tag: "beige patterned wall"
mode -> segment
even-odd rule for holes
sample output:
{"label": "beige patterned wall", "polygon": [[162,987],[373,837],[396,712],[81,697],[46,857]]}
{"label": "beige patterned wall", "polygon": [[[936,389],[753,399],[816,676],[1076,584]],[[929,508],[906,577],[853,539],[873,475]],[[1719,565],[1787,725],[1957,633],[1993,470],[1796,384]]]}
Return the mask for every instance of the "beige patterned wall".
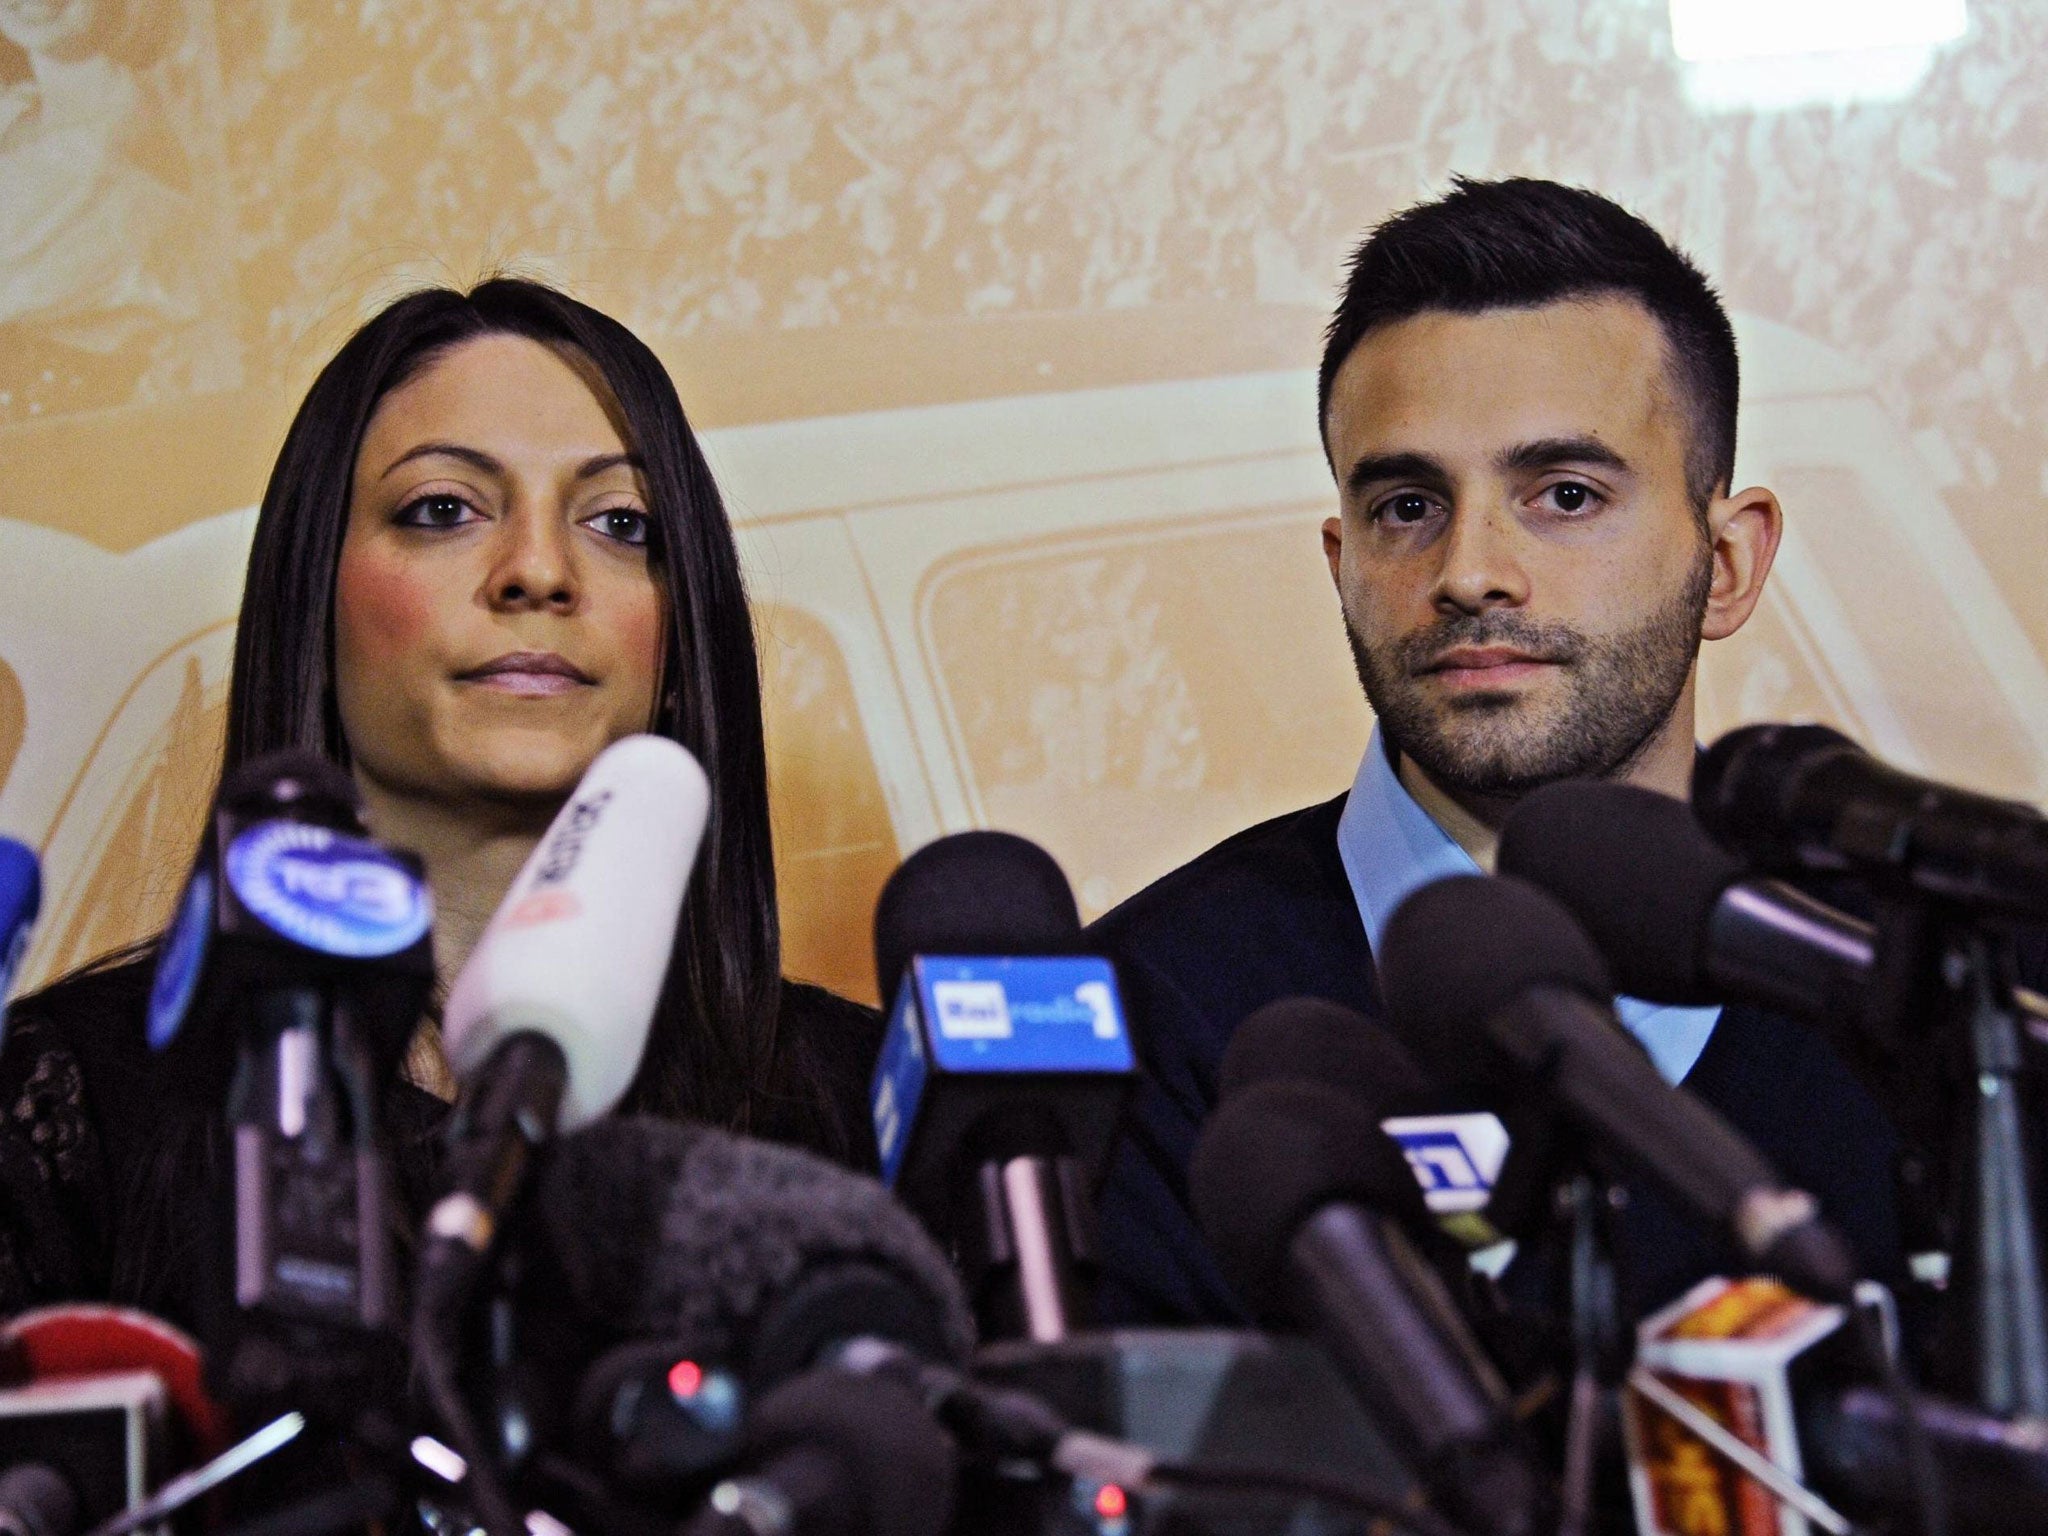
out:
{"label": "beige patterned wall", "polygon": [[512,265],[558,278],[642,331],[670,363],[732,499],[759,602],[793,970],[865,993],[868,904],[898,854],[946,829],[1001,824],[1046,842],[1093,913],[1232,828],[1343,787],[1367,728],[1320,563],[1316,527],[1332,498],[1312,422],[1316,333],[1347,247],[1370,222],[1463,173],[1556,175],[1619,196],[1695,250],[1738,311],[1747,380],[1741,470],[1785,495],[1793,531],[1760,620],[1708,656],[1705,730],[1772,715],[1828,717],[1903,761],[2032,798],[2048,797],[2048,427],[2036,405],[2048,371],[2048,5],[1971,0],[1962,37],[1927,50],[1890,101],[1710,110],[1658,0],[1479,0],[1393,6],[1346,0],[725,0],[498,0],[0,0],[0,827],[43,847],[52,897],[30,970],[45,975],[145,930],[161,916],[206,797],[251,506],[296,394],[353,323],[406,286]]}

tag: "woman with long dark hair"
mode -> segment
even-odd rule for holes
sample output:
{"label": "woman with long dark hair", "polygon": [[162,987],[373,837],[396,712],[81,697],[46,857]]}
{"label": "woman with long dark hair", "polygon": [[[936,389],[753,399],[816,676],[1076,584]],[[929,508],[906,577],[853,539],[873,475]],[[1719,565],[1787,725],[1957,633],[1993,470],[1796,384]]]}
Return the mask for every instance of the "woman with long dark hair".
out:
{"label": "woman with long dark hair", "polygon": [[[229,697],[224,772],[285,746],[310,750],[350,769],[373,834],[423,856],[435,895],[437,997],[446,989],[516,872],[590,761],[611,741],[640,730],[671,736],[696,755],[711,782],[712,808],[645,1057],[625,1107],[791,1141],[860,1166],[874,1157],[862,1105],[880,1026],[870,1010],[782,978],[755,642],[734,543],[718,491],[664,369],[623,325],[539,283],[497,278],[465,294],[438,288],[403,297],[361,328],[319,375],[294,420],[265,492],[248,567]],[[223,1105],[177,1091],[142,1042],[155,941],[17,1002],[0,1063],[0,1313],[36,1300],[106,1297],[181,1318],[190,1313],[195,1199],[217,1197]],[[452,1088],[431,1016],[423,1022],[387,1104],[402,1169],[416,1187]]]}

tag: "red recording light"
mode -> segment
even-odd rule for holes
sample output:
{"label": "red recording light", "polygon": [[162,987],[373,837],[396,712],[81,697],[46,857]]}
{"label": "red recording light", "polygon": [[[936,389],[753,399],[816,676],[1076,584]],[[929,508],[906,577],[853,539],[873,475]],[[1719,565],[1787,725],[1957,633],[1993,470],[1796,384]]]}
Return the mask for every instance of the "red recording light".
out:
{"label": "red recording light", "polygon": [[1121,1520],[1127,1515],[1128,1501],[1125,1492],[1120,1486],[1112,1483],[1103,1485],[1096,1493],[1094,1504],[1096,1514],[1103,1520]]}
{"label": "red recording light", "polygon": [[686,1400],[694,1397],[702,1386],[705,1372],[696,1362],[685,1359],[675,1363],[668,1372],[667,1381],[672,1394],[679,1400]]}

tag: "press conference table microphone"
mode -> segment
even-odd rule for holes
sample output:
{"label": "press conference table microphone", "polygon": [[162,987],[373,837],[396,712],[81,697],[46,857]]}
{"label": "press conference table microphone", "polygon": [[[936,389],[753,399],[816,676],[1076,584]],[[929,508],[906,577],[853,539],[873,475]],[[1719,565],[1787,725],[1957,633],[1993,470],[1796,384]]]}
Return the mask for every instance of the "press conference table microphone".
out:
{"label": "press conference table microphone", "polygon": [[1844,1029],[1853,1025],[1873,962],[1873,928],[1779,880],[1757,877],[1709,837],[1687,803],[1639,786],[1568,780],[1536,790],[1517,805],[1501,832],[1497,870],[1540,887],[1564,905],[1599,947],[1622,994],[1661,1003],[1691,1006],[1739,1001]]}
{"label": "press conference table microphone", "polygon": [[2030,921],[2048,918],[2048,819],[2035,807],[1915,776],[1877,760],[1848,738],[1825,726],[1769,724],[1738,728],[1714,742],[1695,763],[1691,798],[1696,814],[1716,841],[1770,870],[1850,871],[1957,907]]}
{"label": "press conference table microphone", "polygon": [[253,759],[223,778],[205,838],[156,961],[144,1027],[163,1092],[223,1107],[232,1138],[232,1299],[200,1309],[223,1323],[207,1343],[225,1395],[252,1414],[295,1409],[348,1421],[397,1369],[398,1292],[391,1241],[390,1168],[381,1125],[383,1097],[419,1020],[432,981],[431,904],[419,861],[369,838],[356,786],[345,770],[313,754],[289,749]]}
{"label": "press conference table microphone", "polygon": [[543,1143],[611,1111],[636,1076],[670,961],[678,919],[708,812],[708,786],[695,760],[673,740],[641,734],[619,740],[597,756],[522,868],[452,987],[444,1015],[444,1048],[462,1089],[416,1269],[412,1339],[420,1381],[466,1463],[480,1516],[492,1536],[516,1536],[522,1527],[459,1386],[456,1352],[466,1308],[494,1251],[502,1224],[525,1190],[532,1156]]}
{"label": "press conference table microphone", "polygon": [[1762,1155],[1701,1101],[1667,1083],[1613,1014],[1614,987],[1605,963],[1571,915],[1541,890],[1511,877],[1455,876],[1421,888],[1397,908],[1385,935],[1379,970],[1391,1022],[1400,1035],[1448,1076],[1467,1077],[1475,1071],[1508,1086],[1545,1082],[1563,1116],[1630,1174],[1656,1183],[1689,1215],[1724,1234],[1744,1261],[1821,1300],[1851,1303],[1856,1275],[1849,1249],[1822,1221],[1811,1195],[1783,1186]]}
{"label": "press conference table microphone", "polygon": [[421,1290],[457,1283],[487,1256],[507,1207],[522,1187],[528,1157],[538,1143],[604,1116],[622,1099],[638,1071],[674,945],[677,922],[709,811],[708,781],[688,751],[667,738],[639,734],[614,743],[597,757],[531,854],[451,987],[443,1022],[444,1049],[461,1088],[441,1194],[428,1215]]}
{"label": "press conference table microphone", "polygon": [[1012,834],[978,831],[946,836],[917,851],[891,875],[876,906],[875,943],[878,982],[894,1004],[870,1099],[884,1178],[959,1257],[988,1332],[1051,1343],[1086,1320],[1092,1254],[1092,1201],[1136,1068],[1112,969],[1106,959],[1082,954],[1078,912],[1064,874],[1044,850]]}
{"label": "press conference table microphone", "polygon": [[[1437,1508],[1464,1528],[1492,1533],[1536,1533],[1546,1528],[1550,1495],[1514,1422],[1504,1387],[1413,1237],[1429,1224],[1419,1185],[1401,1149],[1381,1129],[1382,1107],[1354,1085],[1350,1092],[1302,1077],[1276,1075],[1245,1084],[1243,1059],[1204,1129],[1189,1168],[1190,1201],[1224,1275],[1257,1318],[1269,1323],[1307,1325],[1319,1337],[1385,1431],[1420,1474]],[[1355,1064],[1395,1094],[1410,1088],[1420,1076],[1397,1045],[1359,1016]]]}

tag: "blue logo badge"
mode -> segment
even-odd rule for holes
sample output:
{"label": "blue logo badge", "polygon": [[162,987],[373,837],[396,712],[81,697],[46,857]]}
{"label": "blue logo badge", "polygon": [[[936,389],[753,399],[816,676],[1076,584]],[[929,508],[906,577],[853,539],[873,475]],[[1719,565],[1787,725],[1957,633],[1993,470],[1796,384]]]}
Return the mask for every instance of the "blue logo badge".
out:
{"label": "blue logo badge", "polygon": [[930,1029],[925,1040],[938,1067],[949,1072],[1127,1072],[1135,1065],[1110,962],[1095,956],[1055,957],[917,957],[912,973]]}
{"label": "blue logo badge", "polygon": [[163,1050],[175,1038],[190,1007],[204,963],[213,922],[213,878],[203,869],[194,872],[181,898],[179,908],[159,950],[146,1017],[146,1039],[152,1049]]}
{"label": "blue logo badge", "polygon": [[279,935],[308,949],[343,958],[371,958],[395,954],[412,946],[428,932],[433,914],[427,888],[404,865],[374,843],[319,826],[276,820],[245,830],[229,846],[225,861],[226,878],[243,904]]}

